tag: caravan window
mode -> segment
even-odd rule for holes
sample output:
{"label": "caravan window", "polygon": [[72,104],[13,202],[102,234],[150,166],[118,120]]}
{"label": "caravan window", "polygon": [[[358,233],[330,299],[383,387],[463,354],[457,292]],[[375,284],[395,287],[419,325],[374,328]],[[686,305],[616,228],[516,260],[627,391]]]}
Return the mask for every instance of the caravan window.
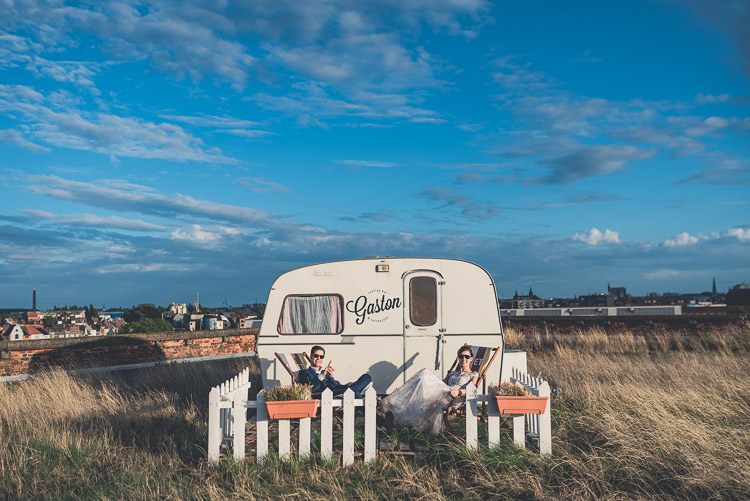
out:
{"label": "caravan window", "polygon": [[278,333],[283,334],[340,334],[343,330],[343,297],[339,295],[290,295],[285,298],[278,324]]}
{"label": "caravan window", "polygon": [[434,325],[437,320],[437,284],[435,279],[431,277],[415,277],[410,280],[410,316],[412,324],[418,326],[425,326]]}

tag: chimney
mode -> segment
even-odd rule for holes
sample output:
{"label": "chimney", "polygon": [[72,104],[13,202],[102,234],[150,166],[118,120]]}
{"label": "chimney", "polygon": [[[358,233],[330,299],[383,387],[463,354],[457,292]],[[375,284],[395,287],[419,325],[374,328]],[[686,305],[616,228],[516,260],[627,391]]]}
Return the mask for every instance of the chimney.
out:
{"label": "chimney", "polygon": [[36,300],[36,290],[34,286],[33,291],[33,311],[37,311]]}

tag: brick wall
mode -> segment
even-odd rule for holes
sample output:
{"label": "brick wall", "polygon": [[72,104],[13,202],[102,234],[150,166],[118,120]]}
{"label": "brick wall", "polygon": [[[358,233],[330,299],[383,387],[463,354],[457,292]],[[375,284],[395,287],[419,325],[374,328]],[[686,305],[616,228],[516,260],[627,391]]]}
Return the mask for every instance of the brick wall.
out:
{"label": "brick wall", "polygon": [[220,355],[245,353],[255,351],[258,328],[253,329],[234,329],[215,331],[172,332],[77,338],[12,341],[0,341],[0,376],[13,376],[41,372],[52,369],[71,369],[112,366]]}

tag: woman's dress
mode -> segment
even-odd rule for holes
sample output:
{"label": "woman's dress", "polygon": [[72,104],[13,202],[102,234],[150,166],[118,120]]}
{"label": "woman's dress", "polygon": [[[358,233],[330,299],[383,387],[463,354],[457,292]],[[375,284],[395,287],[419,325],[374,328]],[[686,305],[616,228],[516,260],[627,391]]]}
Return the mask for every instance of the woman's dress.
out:
{"label": "woman's dress", "polygon": [[381,401],[382,409],[393,414],[395,427],[409,427],[420,432],[426,432],[437,436],[443,429],[443,410],[451,404],[452,398],[450,394],[451,389],[465,387],[476,373],[465,373],[453,372],[449,374],[449,385],[447,385],[429,369],[422,369],[403,385]]}

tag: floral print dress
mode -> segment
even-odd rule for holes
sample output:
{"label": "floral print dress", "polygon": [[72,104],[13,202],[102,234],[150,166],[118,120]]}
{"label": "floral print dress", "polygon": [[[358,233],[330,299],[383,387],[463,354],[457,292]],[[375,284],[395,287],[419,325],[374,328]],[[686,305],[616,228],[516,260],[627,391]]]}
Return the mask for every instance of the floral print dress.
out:
{"label": "floral print dress", "polygon": [[452,389],[464,389],[473,378],[479,376],[478,372],[467,372],[453,371],[449,373],[448,380],[448,386]]}

